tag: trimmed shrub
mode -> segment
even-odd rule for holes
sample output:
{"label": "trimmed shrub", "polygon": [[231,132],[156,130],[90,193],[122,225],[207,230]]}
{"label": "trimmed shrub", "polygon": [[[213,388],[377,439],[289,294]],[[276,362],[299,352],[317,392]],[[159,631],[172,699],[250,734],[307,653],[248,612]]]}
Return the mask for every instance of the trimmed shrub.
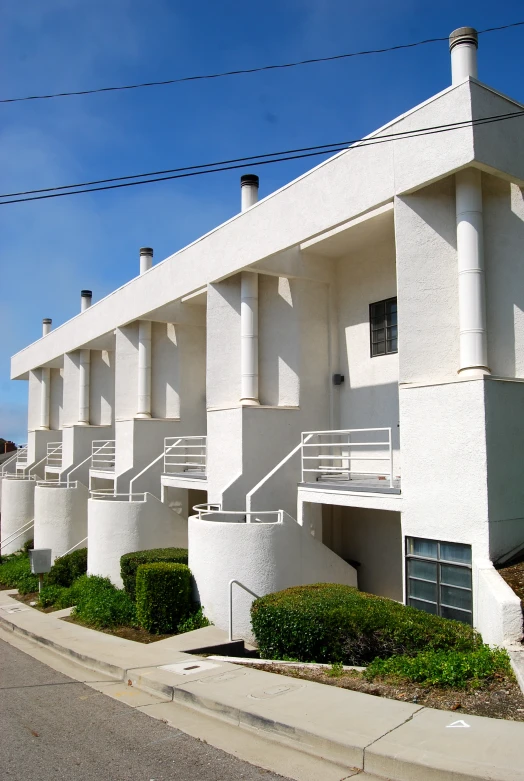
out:
{"label": "trimmed shrub", "polygon": [[138,565],[160,562],[168,562],[188,565],[188,553],[187,549],[179,548],[162,548],[128,553],[123,555],[120,560],[121,574],[125,590],[133,600],[136,598],[136,577]]}
{"label": "trimmed shrub", "polygon": [[[60,586],[54,585],[44,585],[39,594],[39,605],[44,608],[55,606],[60,602],[60,599],[70,590]],[[56,609],[61,609],[61,607],[57,607]]]}
{"label": "trimmed shrub", "polygon": [[191,598],[191,573],[188,567],[184,564],[165,562],[156,562],[138,565],[136,580],[136,607],[138,623],[149,632],[159,634],[173,632],[181,622],[190,614],[192,605]]}
{"label": "trimmed shrub", "polygon": [[[27,575],[31,576],[31,571],[28,553],[19,553],[6,556],[2,561],[0,568],[0,587],[5,589],[10,588],[18,588],[18,583],[20,579]],[[38,588],[38,578],[36,578],[36,591]]]}
{"label": "trimmed shrub", "polygon": [[108,628],[120,625],[127,626],[136,626],[136,614],[135,605],[125,592],[116,588],[109,579],[96,576],[83,575],[75,581],[68,591],[69,600],[76,605],[71,616],[76,616],[88,625],[98,628]]}
{"label": "trimmed shrub", "polygon": [[18,578],[16,587],[20,595],[23,595],[39,591],[39,579],[38,575],[33,574],[30,572],[21,574]]}
{"label": "trimmed shrub", "polygon": [[25,553],[27,553],[28,555],[29,550],[34,548],[34,539],[31,538],[24,543],[21,550]]}
{"label": "trimmed shrub", "polygon": [[211,623],[204,614],[202,606],[198,606],[198,608],[178,624],[177,633],[180,634],[209,626],[211,625]]}
{"label": "trimmed shrub", "polygon": [[255,600],[251,606],[252,625],[262,658],[277,659],[291,657],[304,662],[340,662],[350,665],[367,664],[377,657],[385,658],[400,654],[413,655],[423,650],[444,650],[471,651],[481,646],[481,637],[469,625],[435,616],[385,598],[361,592],[352,587],[336,584],[317,584],[290,588]]}
{"label": "trimmed shrub", "polygon": [[83,548],[65,555],[56,559],[47,577],[47,583],[64,587],[72,586],[73,582],[87,572],[87,548]]}
{"label": "trimmed shrub", "polygon": [[369,681],[378,678],[389,678],[395,681],[406,680],[431,686],[462,688],[477,688],[497,675],[512,675],[510,660],[506,651],[502,649],[492,649],[486,644],[477,649],[467,652],[432,650],[422,652],[413,657],[405,656],[394,656],[387,659],[375,659],[365,670],[364,675]]}

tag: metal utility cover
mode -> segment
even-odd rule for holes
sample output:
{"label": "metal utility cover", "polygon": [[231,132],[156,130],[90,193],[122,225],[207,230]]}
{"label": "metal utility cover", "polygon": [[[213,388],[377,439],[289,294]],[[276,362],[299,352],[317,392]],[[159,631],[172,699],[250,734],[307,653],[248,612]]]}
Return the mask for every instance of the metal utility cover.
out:
{"label": "metal utility cover", "polygon": [[188,676],[189,675],[197,674],[205,670],[208,670],[220,666],[212,662],[191,661],[186,662],[161,666],[160,669],[180,675]]}
{"label": "metal utility cover", "polygon": [[41,574],[49,572],[51,568],[52,549],[34,549],[29,551],[30,562],[31,566],[31,572],[34,574]]}

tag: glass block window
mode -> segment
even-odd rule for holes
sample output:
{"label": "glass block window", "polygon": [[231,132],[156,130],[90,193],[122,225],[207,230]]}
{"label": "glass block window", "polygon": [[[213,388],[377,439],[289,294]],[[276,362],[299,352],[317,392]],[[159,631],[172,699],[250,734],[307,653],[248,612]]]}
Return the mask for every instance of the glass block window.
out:
{"label": "glass block window", "polygon": [[393,297],[370,305],[370,323],[371,357],[398,352],[397,319],[397,298]]}
{"label": "glass block window", "polygon": [[406,556],[407,604],[442,617],[453,619],[472,624],[472,595],[471,546],[463,544],[408,537],[406,541]]}

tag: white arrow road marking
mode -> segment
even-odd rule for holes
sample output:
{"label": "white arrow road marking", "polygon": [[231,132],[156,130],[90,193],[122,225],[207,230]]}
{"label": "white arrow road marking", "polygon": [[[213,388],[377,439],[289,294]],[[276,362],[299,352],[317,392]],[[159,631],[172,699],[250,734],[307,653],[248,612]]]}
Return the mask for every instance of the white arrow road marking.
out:
{"label": "white arrow road marking", "polygon": [[462,720],[458,720],[446,726],[446,728],[470,728],[470,725],[466,723],[466,722]]}

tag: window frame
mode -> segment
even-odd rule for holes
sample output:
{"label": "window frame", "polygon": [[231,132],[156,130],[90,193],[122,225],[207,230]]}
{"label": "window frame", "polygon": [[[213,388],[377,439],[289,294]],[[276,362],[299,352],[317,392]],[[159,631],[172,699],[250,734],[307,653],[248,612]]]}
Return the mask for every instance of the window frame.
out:
{"label": "window frame", "polygon": [[[370,358],[381,357],[398,353],[398,310],[397,295],[389,298],[374,302],[369,304]],[[395,314],[397,315],[397,322],[393,325],[388,325],[387,319],[388,317],[387,309],[388,305],[394,302],[397,307]],[[382,305],[384,310],[381,328],[374,328],[374,321],[378,320],[374,312],[374,308]],[[396,349],[388,349],[388,342],[394,341],[390,337],[388,340],[388,330],[393,328],[397,329],[394,339],[396,343]],[[384,330],[384,339],[379,341],[374,342],[373,338],[375,333],[380,330]],[[374,352],[373,346],[384,343],[384,352]]]}
{"label": "window frame", "polygon": [[[442,608],[450,610],[457,611],[465,617],[464,623],[473,625],[473,585],[471,556],[469,563],[462,563],[441,557],[441,546],[450,544],[463,545],[465,543],[454,543],[450,541],[436,540],[411,536],[405,536],[405,573],[406,595],[406,605],[416,607],[416,605],[411,605],[410,600],[435,606],[436,610],[434,614],[445,618],[449,617],[442,614]],[[448,586],[469,593],[471,597],[471,609],[467,609],[448,604],[443,601],[441,595],[441,586]],[[470,588],[454,584],[442,582],[441,569],[442,565],[470,571]],[[436,570],[436,580],[432,581],[422,577],[410,575],[408,563],[412,560],[435,564]],[[428,583],[436,586],[436,602],[428,599],[415,596],[410,593],[410,580]],[[437,547],[436,557],[420,555],[410,552],[409,547],[411,540],[425,540],[435,543]],[[471,550],[472,546],[466,545]]]}

